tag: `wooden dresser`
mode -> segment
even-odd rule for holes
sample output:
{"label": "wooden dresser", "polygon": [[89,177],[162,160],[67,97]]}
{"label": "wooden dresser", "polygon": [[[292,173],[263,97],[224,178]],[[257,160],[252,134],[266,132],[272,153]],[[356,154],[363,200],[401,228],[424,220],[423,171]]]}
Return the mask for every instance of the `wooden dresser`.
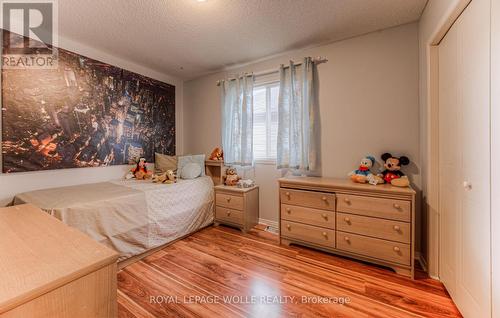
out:
{"label": "wooden dresser", "polygon": [[386,266],[405,276],[414,277],[415,191],[410,188],[400,188],[389,185],[380,185],[358,184],[342,179],[310,177],[291,177],[279,179],[280,191],[280,240],[282,244],[295,243]]}
{"label": "wooden dresser", "polygon": [[84,318],[93,317],[116,317],[117,311],[116,295],[117,291],[116,270],[118,253],[96,242],[84,234],[66,225],[32,205],[19,205],[7,208],[0,208],[0,274],[2,278],[0,285],[0,317],[52,317]]}
{"label": "wooden dresser", "polygon": [[215,202],[216,206],[215,217],[215,222],[217,226],[220,223],[234,226],[240,228],[245,232],[252,228],[258,224],[259,210],[259,187],[255,186],[250,188],[240,188],[233,186],[217,185],[219,186],[215,186]]}

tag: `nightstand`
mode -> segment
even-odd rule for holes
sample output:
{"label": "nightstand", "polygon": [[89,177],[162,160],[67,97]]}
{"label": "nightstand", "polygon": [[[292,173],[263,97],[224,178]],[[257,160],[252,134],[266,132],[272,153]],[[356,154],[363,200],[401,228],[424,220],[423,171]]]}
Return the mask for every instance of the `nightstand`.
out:
{"label": "nightstand", "polygon": [[219,185],[215,187],[215,201],[216,205],[215,212],[215,224],[225,224],[240,228],[244,233],[258,224],[259,210],[259,189],[257,185],[251,188],[240,188],[232,186]]}

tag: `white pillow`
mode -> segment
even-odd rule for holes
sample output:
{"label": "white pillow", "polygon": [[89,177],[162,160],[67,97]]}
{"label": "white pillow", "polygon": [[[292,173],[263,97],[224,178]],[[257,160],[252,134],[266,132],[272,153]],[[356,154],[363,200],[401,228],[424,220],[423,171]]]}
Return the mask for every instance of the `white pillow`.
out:
{"label": "white pillow", "polygon": [[198,177],[202,174],[202,170],[199,164],[195,163],[187,163],[182,169],[180,178],[185,179],[194,179]]}

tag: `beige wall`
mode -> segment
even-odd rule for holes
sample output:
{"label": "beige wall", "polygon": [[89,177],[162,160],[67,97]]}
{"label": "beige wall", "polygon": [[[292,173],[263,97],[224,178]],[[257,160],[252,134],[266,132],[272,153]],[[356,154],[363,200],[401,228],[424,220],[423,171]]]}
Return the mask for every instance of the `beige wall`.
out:
{"label": "beige wall", "polygon": [[444,33],[465,6],[471,0],[429,0],[427,5],[419,22],[419,82],[420,120],[420,137],[422,184],[422,256],[426,261],[429,274],[436,279],[439,275],[438,257],[439,241],[439,224],[437,180],[430,177],[437,174],[436,170],[437,160],[437,142],[432,142],[429,130],[437,128],[436,123],[430,121],[436,117],[437,107],[431,107],[432,101],[438,96],[431,89],[431,74],[437,81],[437,72],[430,72],[431,68],[437,67],[437,50],[430,46],[437,44],[436,40],[442,38]]}
{"label": "beige wall", "polygon": [[[128,166],[115,166],[111,167],[69,169],[35,172],[8,174],[0,174],[0,207],[8,204],[16,193],[45,188],[65,186],[78,184],[99,182],[122,178],[127,170]],[[177,153],[183,153],[183,144],[182,113],[183,105],[182,101],[183,91],[183,81],[178,79],[118,58],[100,51],[63,38],[59,38],[59,46],[66,49],[101,61],[141,74],[172,84],[176,86],[176,137]]]}
{"label": "beige wall", "polygon": [[500,168],[497,163],[500,156],[500,88],[500,50],[500,0],[492,0],[492,32],[491,37],[492,43],[492,52],[491,56],[492,60],[491,86],[492,98],[491,115],[492,119],[491,124],[492,147],[491,160],[492,165],[491,169],[492,181],[492,203],[491,207],[492,211],[492,235],[491,239],[492,245],[492,297],[493,301],[492,305],[493,317],[500,317],[500,222],[500,198],[498,195],[500,192],[500,181],[498,177],[500,174]]}
{"label": "beige wall", "polygon": [[[347,173],[357,167],[359,161],[365,154],[373,154],[378,158],[384,151],[389,151],[397,155],[402,154],[408,155],[413,162],[406,170],[417,188],[421,187],[420,170],[418,87],[418,24],[409,24],[314,48],[294,52],[254,63],[235,69],[206,76],[186,82],[184,86],[184,118],[185,134],[184,145],[187,153],[209,153],[211,149],[220,144],[220,97],[216,81],[226,76],[240,72],[257,72],[276,68],[282,63],[287,63],[289,59],[298,60],[305,56],[326,56],[330,62],[318,65],[320,114],[321,119],[323,176],[346,178]],[[281,173],[271,165],[257,165],[254,170],[245,172],[245,176],[254,178],[261,188],[260,207],[260,218],[272,221],[278,221],[278,209],[277,180]]]}

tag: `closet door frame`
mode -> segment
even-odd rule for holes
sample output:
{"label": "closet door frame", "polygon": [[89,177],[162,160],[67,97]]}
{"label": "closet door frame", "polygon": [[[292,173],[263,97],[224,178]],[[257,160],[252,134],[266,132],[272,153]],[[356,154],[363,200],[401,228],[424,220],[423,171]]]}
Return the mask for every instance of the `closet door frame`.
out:
{"label": "closet door frame", "polygon": [[[439,44],[453,24],[472,0],[459,0],[454,8],[443,18],[442,23],[435,31],[431,41],[423,44],[428,53],[426,62],[427,72],[427,87],[423,88],[427,96],[427,104],[425,105],[427,112],[426,142],[427,154],[426,160],[429,168],[427,184],[428,201],[429,205],[430,215],[437,215],[429,218],[429,232],[428,236],[429,244],[429,269],[433,278],[439,278],[439,239],[440,235],[439,210],[439,84]],[[500,176],[500,167],[497,163],[500,159],[500,49],[500,0],[491,0],[491,81],[490,86],[491,98],[491,120],[490,124],[491,130],[491,219],[491,241],[492,317],[500,317],[500,271],[494,271],[500,267],[500,179],[493,176]]]}

